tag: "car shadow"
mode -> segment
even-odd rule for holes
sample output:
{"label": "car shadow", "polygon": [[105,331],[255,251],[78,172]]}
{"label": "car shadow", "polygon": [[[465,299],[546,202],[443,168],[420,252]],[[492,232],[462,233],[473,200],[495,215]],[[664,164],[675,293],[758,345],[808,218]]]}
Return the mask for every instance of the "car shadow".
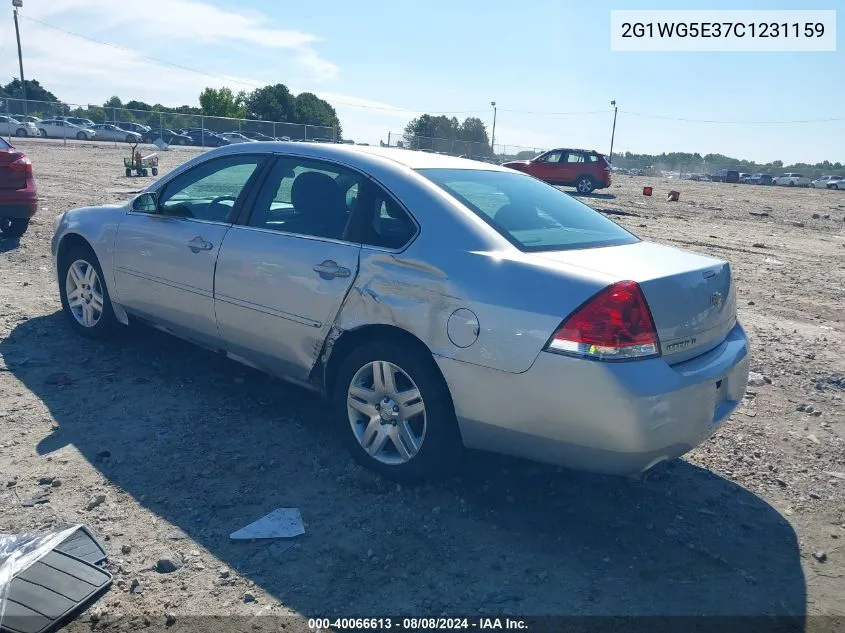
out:
{"label": "car shadow", "polygon": [[[177,528],[267,594],[303,615],[413,613],[561,615],[788,615],[802,631],[807,598],[796,536],[790,525],[766,502],[733,482],[684,461],[673,461],[644,482],[590,475],[494,455],[470,453],[460,476],[434,485],[400,487],[354,467],[329,424],[321,398],[151,329],[132,326],[120,343],[99,344],[78,338],[57,313],[20,322],[0,346],[8,370],[47,406],[58,426],[38,443],[37,453],[58,460],[66,446],[76,448],[109,482],[159,518],[144,540],[137,535],[132,554],[154,562],[159,553],[191,542],[168,540]],[[232,542],[227,535],[278,507],[300,507],[308,531],[293,542]],[[112,557],[119,557],[120,535],[111,538]],[[96,512],[81,512],[80,521],[95,521]],[[107,505],[121,503],[109,486]],[[106,520],[93,529],[111,530]]]}

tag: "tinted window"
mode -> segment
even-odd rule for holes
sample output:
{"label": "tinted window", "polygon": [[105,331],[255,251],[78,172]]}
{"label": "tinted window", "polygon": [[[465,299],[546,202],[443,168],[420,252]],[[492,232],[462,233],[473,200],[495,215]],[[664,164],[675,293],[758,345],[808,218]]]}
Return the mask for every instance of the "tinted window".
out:
{"label": "tinted window", "polygon": [[486,221],[501,234],[521,249],[527,251],[562,250],[635,243],[637,238],[597,212],[558,189],[529,176],[515,172],[439,169],[420,169],[419,173],[432,181]]}
{"label": "tinted window", "polygon": [[542,162],[555,163],[560,162],[563,155],[562,152],[552,152],[545,155],[540,159]]}
{"label": "tinted window", "polygon": [[585,162],[585,158],[583,153],[577,152],[567,152],[566,163],[581,163]]}
{"label": "tinted window", "polygon": [[231,221],[232,210],[261,161],[264,157],[245,155],[216,159],[205,162],[177,177],[167,185],[159,198],[159,209],[162,214],[203,220],[223,222]]}
{"label": "tinted window", "polygon": [[374,185],[369,182],[360,198],[356,214],[359,218],[355,239],[365,245],[393,249],[399,249],[406,245],[416,233],[416,226],[403,208],[398,205],[394,200]]}
{"label": "tinted window", "polygon": [[358,206],[358,194],[365,177],[341,167],[317,161],[294,158],[281,158],[277,162],[268,180],[265,191],[257,202],[248,222],[249,226],[331,239],[346,239],[346,229],[351,213]]}

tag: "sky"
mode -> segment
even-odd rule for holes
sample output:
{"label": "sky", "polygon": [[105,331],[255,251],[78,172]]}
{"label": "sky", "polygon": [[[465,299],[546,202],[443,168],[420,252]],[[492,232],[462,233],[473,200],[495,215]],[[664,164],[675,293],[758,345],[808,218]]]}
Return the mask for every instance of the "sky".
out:
{"label": "sky", "polygon": [[[763,162],[779,159],[785,162],[845,161],[845,46],[837,28],[837,52],[651,53],[610,51],[610,9],[796,9],[796,3],[778,0],[737,2],[684,0],[640,2],[548,0],[514,1],[308,0],[24,0],[20,21],[25,77],[38,80],[64,102],[101,104],[112,95],[166,105],[197,104],[202,88],[227,86],[236,91],[282,82],[294,92],[311,91],[335,105],[346,138],[374,144],[402,131],[408,121],[423,112],[480,117],[491,128],[493,120],[491,101],[497,101],[496,142],[529,148],[580,147],[609,152],[613,119],[612,100],[619,106],[613,151],[718,153]],[[12,7],[0,28],[0,76],[4,83],[18,75]],[[811,9],[841,9],[841,0],[815,0]],[[120,47],[107,46],[71,35],[68,31]],[[841,120],[790,124],[783,121],[833,119]]]}

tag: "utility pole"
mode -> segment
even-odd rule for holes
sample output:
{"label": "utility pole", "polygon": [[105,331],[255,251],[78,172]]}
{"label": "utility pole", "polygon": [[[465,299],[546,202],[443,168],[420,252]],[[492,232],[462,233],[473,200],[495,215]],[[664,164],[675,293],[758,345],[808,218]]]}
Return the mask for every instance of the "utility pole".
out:
{"label": "utility pole", "polygon": [[612,164],[613,148],[614,142],[617,113],[618,108],[615,99],[610,102],[614,109],[614,115],[611,141],[609,157],[609,162]]}
{"label": "utility pole", "polygon": [[491,149],[495,157],[495,138],[496,116],[497,111],[496,108],[496,102],[491,100],[491,106],[493,107],[494,113],[493,124],[492,128],[491,141]]}
{"label": "utility pole", "polygon": [[25,116],[27,113],[27,99],[25,82],[22,58],[22,54],[19,29],[18,16],[18,8],[22,8],[22,0],[12,0],[15,27],[16,31],[17,45],[19,61],[20,77],[23,99],[23,112]]}

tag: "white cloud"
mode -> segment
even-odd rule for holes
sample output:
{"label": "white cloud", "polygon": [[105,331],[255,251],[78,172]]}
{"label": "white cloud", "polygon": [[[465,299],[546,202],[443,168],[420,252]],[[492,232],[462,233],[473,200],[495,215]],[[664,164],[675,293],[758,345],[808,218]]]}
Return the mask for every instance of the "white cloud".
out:
{"label": "white cloud", "polygon": [[[199,46],[220,46],[228,44],[241,44],[268,49],[285,49],[293,52],[293,59],[308,73],[311,80],[319,82],[335,79],[340,71],[337,65],[321,57],[313,46],[322,40],[316,35],[296,30],[269,27],[269,18],[255,12],[237,12],[224,10],[200,0],[145,0],[141,2],[109,0],[51,0],[29,4],[24,15],[59,26],[67,18],[88,18],[91,25],[101,33],[115,32],[120,26],[153,42],[164,33],[169,41],[181,40]],[[41,25],[30,22],[33,27]]]}

